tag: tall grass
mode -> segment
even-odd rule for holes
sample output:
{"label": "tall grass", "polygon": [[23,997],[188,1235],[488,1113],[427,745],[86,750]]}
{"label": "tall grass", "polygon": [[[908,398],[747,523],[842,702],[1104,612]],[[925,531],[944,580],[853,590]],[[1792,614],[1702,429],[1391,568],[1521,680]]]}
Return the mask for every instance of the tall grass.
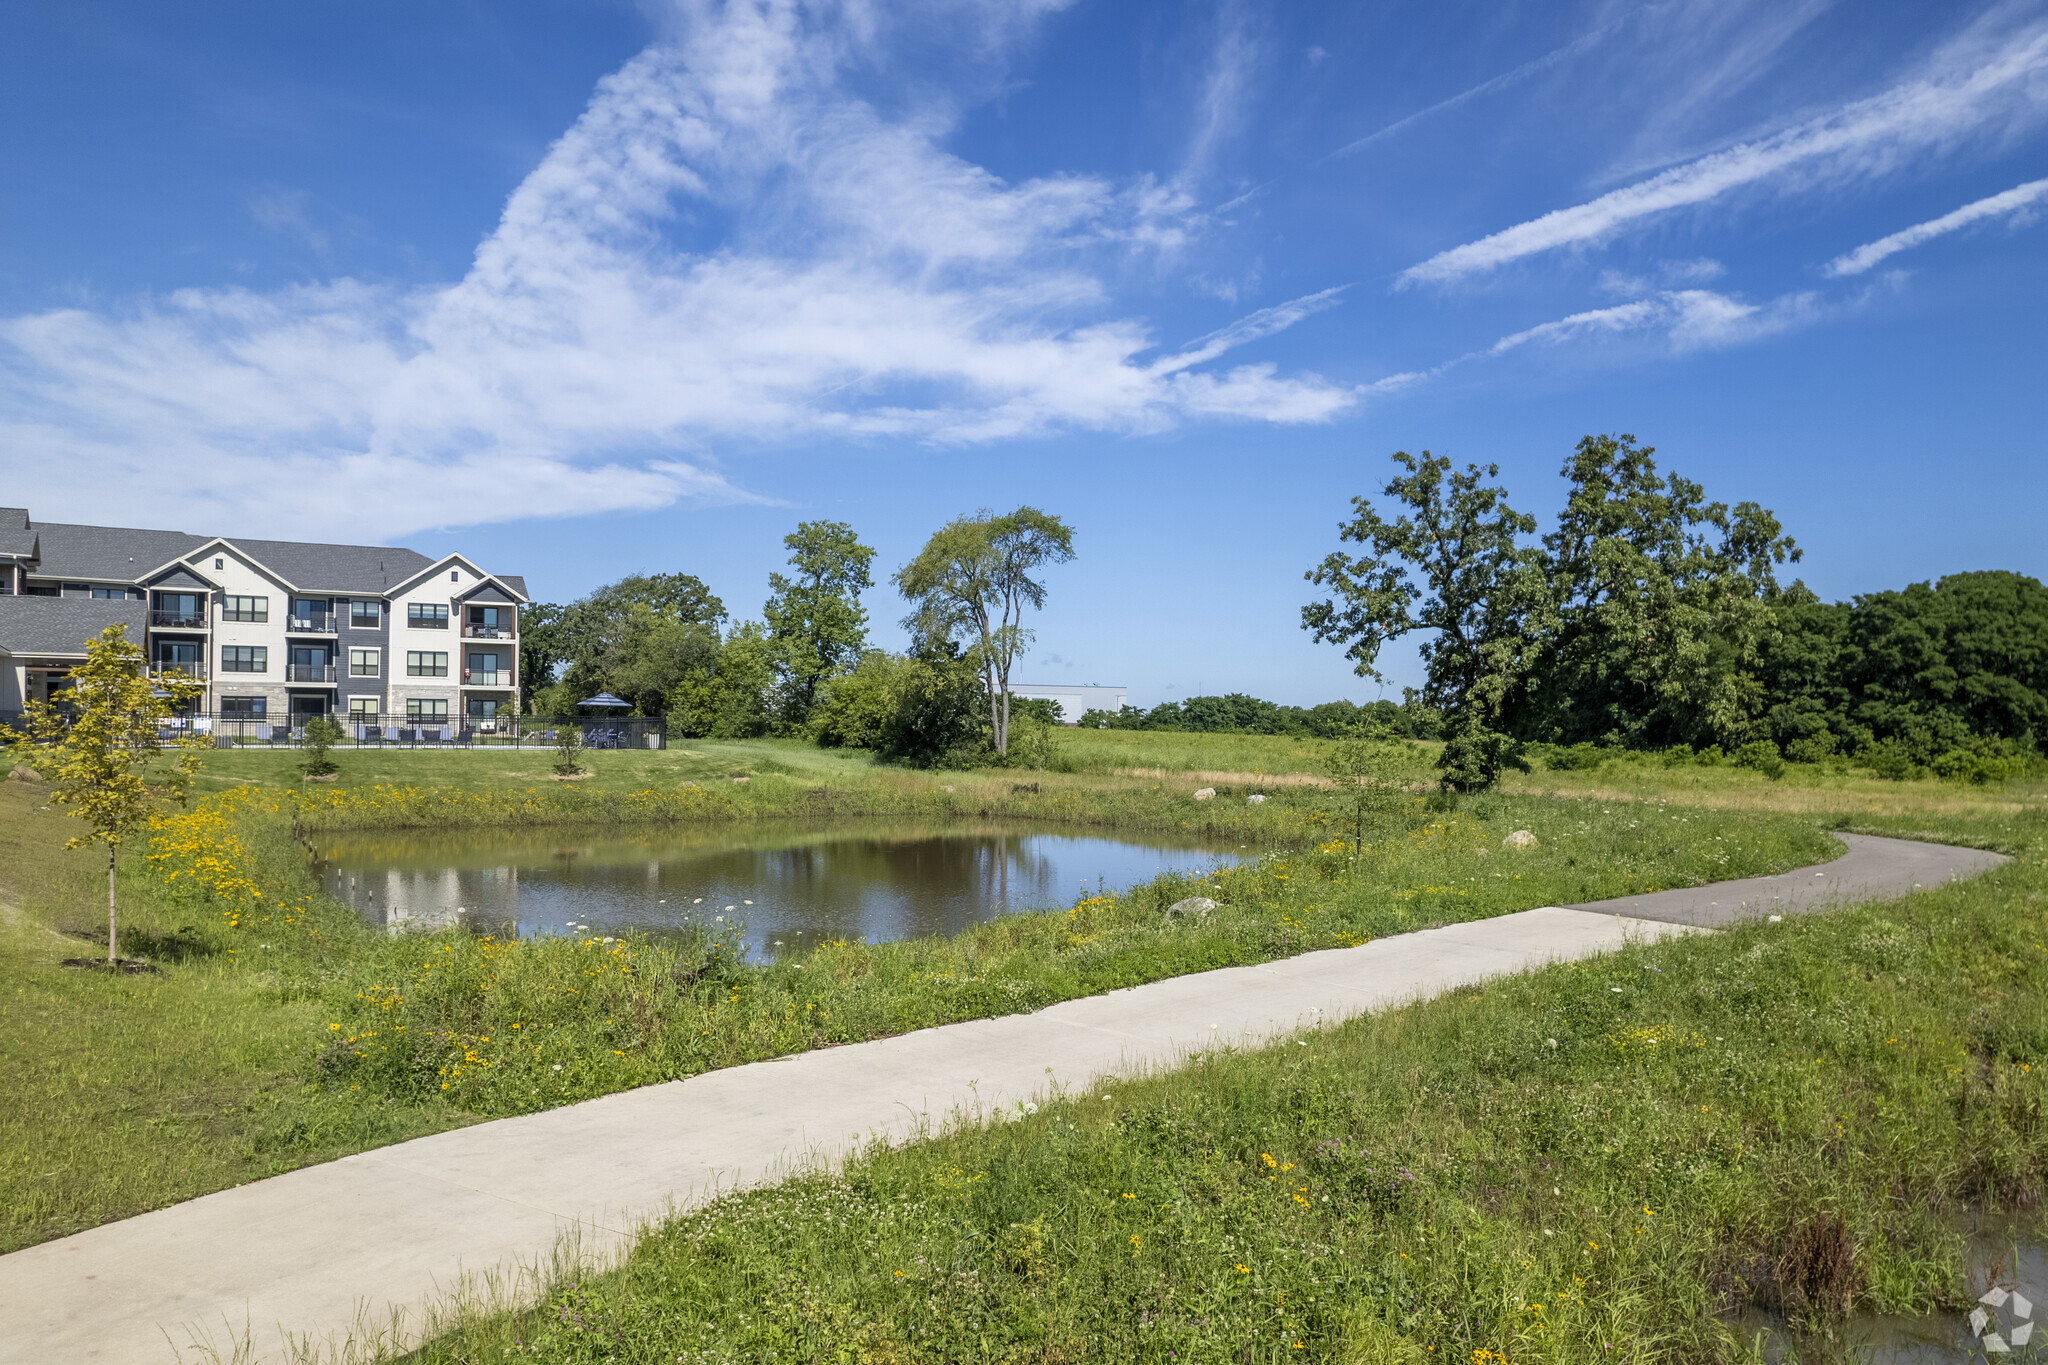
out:
{"label": "tall grass", "polygon": [[2048,1174],[2048,885],[2040,868],[2048,821],[2035,813],[2011,822],[1954,825],[1955,838],[2004,843],[2022,859],[1981,879],[1891,902],[1632,949],[1346,1024],[1264,1052],[1207,1054],[1183,1070],[1074,1093],[1010,1123],[964,1129],[768,1189],[736,1195],[669,1221],[618,1270],[558,1285],[534,1311],[474,1319],[417,1354],[418,1361],[1118,1361],[1567,1362],[1755,1359],[1727,1322],[1737,1306],[1766,1303],[1814,1329],[1795,1343],[1799,1359],[1836,1359],[1827,1325],[1847,1309],[1909,1314],[1966,1307],[1978,1291],[1959,1271],[1958,1207],[2032,1209]]}
{"label": "tall grass", "polygon": [[[158,830],[156,857],[167,886],[209,917],[214,943],[278,976],[281,988],[324,1002],[316,1072],[330,1085],[407,1103],[432,1099],[484,1116],[518,1113],[729,1065],[950,1022],[1009,1013],[1184,973],[1248,963],[1541,904],[1597,899],[1822,861],[1839,846],[1810,823],[1706,817],[1683,811],[1628,811],[1613,820],[1550,800],[1487,799],[1446,811],[1420,799],[1361,850],[1334,834],[1323,793],[1297,792],[1234,812],[1171,793],[1149,793],[1153,824],[1180,817],[1239,832],[1245,862],[1200,876],[1169,874],[1139,888],[1084,897],[1064,912],[1006,915],[955,935],[872,944],[836,941],[766,963],[742,961],[739,924],[713,934],[508,940],[456,931],[391,937],[372,933],[296,875],[269,892],[228,850],[282,842],[288,816],[356,810],[422,824],[421,809],[504,820],[492,794],[394,794],[369,789],[355,808],[323,796],[295,802],[249,793],[223,795]],[[671,799],[695,810],[699,792],[624,795],[629,810]],[[1207,915],[1167,916],[1166,907],[1198,894],[1219,904]],[[1508,852],[1502,838],[1523,827],[1539,835],[1534,850]],[[584,808],[585,797],[548,793],[534,799]],[[747,800],[775,805],[773,782]]]}

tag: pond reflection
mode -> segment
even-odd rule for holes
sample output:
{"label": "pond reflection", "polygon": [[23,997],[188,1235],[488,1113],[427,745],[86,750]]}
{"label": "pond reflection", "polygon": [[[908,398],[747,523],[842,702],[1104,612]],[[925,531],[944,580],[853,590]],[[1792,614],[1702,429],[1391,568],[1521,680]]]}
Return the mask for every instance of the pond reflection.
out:
{"label": "pond reflection", "polygon": [[469,924],[482,931],[531,935],[745,925],[755,954],[835,939],[875,941],[956,932],[979,921],[1014,911],[1061,907],[1100,888],[1123,889],[1170,870],[1203,871],[1229,859],[1221,847],[1164,836],[1121,837],[1015,826],[902,826],[869,822],[857,825],[583,831],[338,834],[320,843],[319,860],[325,885],[372,922],[395,930]]}

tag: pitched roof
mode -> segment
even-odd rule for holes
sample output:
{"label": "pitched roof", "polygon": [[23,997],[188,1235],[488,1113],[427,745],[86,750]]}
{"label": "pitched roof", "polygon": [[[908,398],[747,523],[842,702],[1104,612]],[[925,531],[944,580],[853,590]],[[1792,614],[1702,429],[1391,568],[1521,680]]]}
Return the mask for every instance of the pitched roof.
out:
{"label": "pitched roof", "polygon": [[[183,532],[51,523],[31,523],[25,510],[0,508],[0,555],[9,554],[13,538],[21,539],[24,555],[39,536],[42,560],[36,576],[55,579],[134,581],[151,570],[188,557],[219,540],[225,540],[275,573],[293,588],[303,592],[385,594],[439,562],[411,549],[189,535]],[[499,579],[524,597],[524,579],[499,574]]]}
{"label": "pitched roof", "polygon": [[204,538],[179,532],[50,523],[35,523],[43,551],[37,576],[62,579],[131,581],[205,543]]}
{"label": "pitched roof", "polygon": [[0,507],[0,557],[19,558],[31,558],[35,555],[36,536],[31,527],[26,509]]}
{"label": "pitched roof", "polygon": [[352,591],[381,594],[434,562],[411,549],[226,538],[302,591]]}
{"label": "pitched roof", "polygon": [[86,642],[111,624],[127,624],[131,641],[141,646],[144,637],[145,603],[130,599],[59,598],[13,595],[0,597],[0,650],[13,655],[84,655]]}

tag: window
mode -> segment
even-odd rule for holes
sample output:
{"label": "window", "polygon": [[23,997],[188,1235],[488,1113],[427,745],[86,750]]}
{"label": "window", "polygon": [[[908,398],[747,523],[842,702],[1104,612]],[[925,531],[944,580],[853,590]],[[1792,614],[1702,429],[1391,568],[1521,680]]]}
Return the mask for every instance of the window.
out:
{"label": "window", "polygon": [[408,626],[415,628],[426,628],[447,629],[449,620],[449,606],[443,605],[413,603],[408,605]]}
{"label": "window", "polygon": [[224,558],[216,557],[213,563],[213,568],[218,571],[224,569]]}
{"label": "window", "polygon": [[125,600],[128,595],[127,589],[120,587],[111,587],[93,586],[90,590],[90,596],[95,599],[112,600]]}
{"label": "window", "polygon": [[267,671],[267,646],[237,646],[223,645],[221,649],[221,668],[223,672],[237,672],[262,673]]}
{"label": "window", "polygon": [[87,597],[92,595],[92,590],[90,585],[79,583],[63,583],[61,588],[62,595],[66,597]]}
{"label": "window", "polygon": [[460,582],[459,571],[451,570],[450,577],[450,582]]}
{"label": "window", "polygon": [[380,675],[380,651],[376,649],[359,649],[351,648],[349,652],[349,672],[352,677],[376,677]]}
{"label": "window", "polygon": [[226,595],[223,599],[221,620],[231,622],[267,623],[267,597]]}
{"label": "window", "polygon": [[507,686],[510,678],[508,657],[495,652],[469,651],[467,658],[467,681],[474,685],[490,686],[498,685],[501,675],[501,659],[505,664],[504,678]]}
{"label": "window", "polygon": [[406,706],[406,716],[409,721],[420,722],[446,722],[449,714],[448,703],[445,699],[408,699]]}
{"label": "window", "polygon": [[376,629],[380,624],[381,603],[375,600],[356,600],[351,605],[350,625],[354,628]]}
{"label": "window", "polygon": [[444,651],[408,651],[406,671],[409,677],[448,677],[448,654]]}
{"label": "window", "polygon": [[267,699],[261,696],[247,697],[237,697],[229,696],[221,698],[219,702],[221,717],[231,719],[247,719],[265,717],[267,710]]}
{"label": "window", "polygon": [[466,711],[469,718],[482,719],[495,719],[500,713],[500,708],[509,704],[493,699],[484,699],[472,698],[467,701]]}
{"label": "window", "polygon": [[494,606],[471,606],[467,608],[468,635],[474,638],[497,638],[511,633],[512,617],[510,609]]}
{"label": "window", "polygon": [[349,698],[349,713],[351,720],[360,723],[374,722],[380,714],[380,700],[373,696],[357,696]]}

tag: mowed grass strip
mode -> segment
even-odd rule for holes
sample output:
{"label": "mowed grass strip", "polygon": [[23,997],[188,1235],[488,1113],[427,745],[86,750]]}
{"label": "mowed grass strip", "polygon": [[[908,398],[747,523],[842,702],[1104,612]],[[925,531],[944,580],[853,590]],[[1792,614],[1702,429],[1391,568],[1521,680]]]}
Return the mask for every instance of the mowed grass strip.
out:
{"label": "mowed grass strip", "polygon": [[1210,1055],[1173,1074],[1109,1085],[767,1189],[730,1196],[661,1226],[620,1269],[556,1286],[533,1311],[474,1318],[409,1358],[422,1362],[664,1360],[1569,1362],[1751,1359],[1726,1320],[1741,1305],[1761,1302],[1815,1327],[1806,1346],[1831,1359],[1823,1325],[1848,1310],[1912,1314],[1967,1307],[1957,1209],[2034,1209],[2048,1173],[2048,879],[2041,868],[2048,821],[2028,813],[1948,824],[1957,842],[2001,844],[2020,860],[1974,881],[1898,900],[1639,948],[1356,1021],[1260,1052]]}

